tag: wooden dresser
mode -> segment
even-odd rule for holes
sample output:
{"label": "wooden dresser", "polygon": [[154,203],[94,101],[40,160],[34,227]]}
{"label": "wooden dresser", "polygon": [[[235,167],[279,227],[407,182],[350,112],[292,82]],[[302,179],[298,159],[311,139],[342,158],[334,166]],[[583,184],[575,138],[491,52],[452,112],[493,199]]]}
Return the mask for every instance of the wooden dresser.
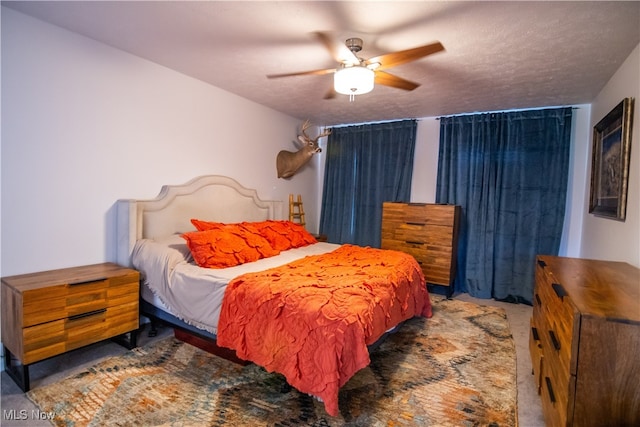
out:
{"label": "wooden dresser", "polygon": [[405,252],[414,256],[421,266],[428,284],[447,286],[449,296],[453,291],[453,282],[455,278],[458,234],[458,226],[460,214],[460,206],[450,205],[418,203],[404,203],[384,202],[383,206],[381,238],[381,248]]}
{"label": "wooden dresser", "polygon": [[640,426],[640,270],[626,263],[538,255],[529,344],[534,376],[542,402],[546,426]]}
{"label": "wooden dresser", "polygon": [[136,345],[136,331],[139,326],[139,275],[138,271],[107,263],[7,277],[2,277],[2,338],[7,372],[25,392],[29,390],[29,378],[28,365],[95,342],[129,333],[130,337],[121,342],[129,348]]}

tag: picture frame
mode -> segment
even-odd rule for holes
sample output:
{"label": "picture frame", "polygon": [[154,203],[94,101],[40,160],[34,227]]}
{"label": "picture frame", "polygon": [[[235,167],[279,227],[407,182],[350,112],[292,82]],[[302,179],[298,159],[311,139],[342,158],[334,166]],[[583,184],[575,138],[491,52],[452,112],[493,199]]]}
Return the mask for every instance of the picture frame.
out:
{"label": "picture frame", "polygon": [[590,196],[589,212],[597,216],[621,221],[625,221],[628,186],[634,100],[633,98],[625,98],[601,120],[594,126],[593,135],[593,141]]}

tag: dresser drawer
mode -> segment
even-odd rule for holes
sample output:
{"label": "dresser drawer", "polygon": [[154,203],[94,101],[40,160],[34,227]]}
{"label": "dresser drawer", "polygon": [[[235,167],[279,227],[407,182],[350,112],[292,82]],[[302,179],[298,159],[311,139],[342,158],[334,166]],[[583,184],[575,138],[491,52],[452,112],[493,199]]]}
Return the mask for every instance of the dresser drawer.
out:
{"label": "dresser drawer", "polygon": [[392,223],[391,225],[393,228],[390,235],[392,239],[404,242],[419,243],[426,243],[429,238],[427,225],[421,224],[407,223],[403,222],[401,223]]}
{"label": "dresser drawer", "polygon": [[557,353],[554,349],[550,349],[548,341],[543,332],[540,336],[544,355],[544,371],[543,375],[546,383],[542,382],[541,387],[553,390],[553,394],[556,404],[562,408],[566,409],[567,403],[573,395],[573,391],[571,388],[572,380],[572,376],[568,371],[565,366],[559,362],[559,358]]}
{"label": "dresser drawer", "polygon": [[452,227],[456,219],[456,210],[454,206],[448,205],[426,205],[416,204],[416,205],[396,203],[384,203],[384,207],[382,219],[386,222],[400,224],[407,224],[415,226],[433,226]]}
{"label": "dresser drawer", "polygon": [[424,260],[426,253],[426,245],[422,243],[418,242],[408,242],[403,240],[391,239],[382,239],[382,246],[384,249],[400,251],[407,253],[415,257],[419,261]]}
{"label": "dresser drawer", "polygon": [[[552,274],[546,273],[540,264],[536,270],[536,283],[534,291],[534,318],[544,318],[544,323],[544,330],[539,331],[544,344],[557,358],[556,362],[568,373],[575,374],[576,370],[576,364],[577,342],[574,342],[574,336],[577,336],[579,325],[575,320],[579,315],[571,301],[570,297],[566,294],[562,284],[555,280]],[[541,328],[543,325],[539,323]]]}
{"label": "dresser drawer", "polygon": [[[451,205],[444,205],[413,203],[406,204],[398,203],[385,203],[384,206],[383,218],[402,222],[418,224],[431,225],[451,226],[453,224],[455,212]],[[425,214],[428,208],[428,215]]]}
{"label": "dresser drawer", "polygon": [[446,249],[429,247],[427,251],[427,255],[425,258],[425,271],[426,281],[429,283],[448,285],[451,279],[452,269],[452,261],[451,259],[452,255],[450,249]]}
{"label": "dresser drawer", "polygon": [[542,313],[542,317],[556,316],[562,308],[561,309],[562,300],[558,295],[554,289],[554,279],[550,273],[546,272],[544,267],[538,265],[536,269],[536,284],[534,290],[534,297],[535,303],[539,305]]}
{"label": "dresser drawer", "polygon": [[417,242],[409,242],[393,239],[382,239],[382,246],[384,249],[391,250],[400,251],[408,254],[414,257],[423,270],[426,268],[427,248],[425,244]]}
{"label": "dresser drawer", "polygon": [[[544,376],[541,389],[541,400],[543,408],[546,427],[566,427],[568,425],[569,402],[565,399],[559,398],[558,391],[558,385],[554,381],[552,377]],[[575,387],[575,377],[571,378],[574,382],[573,386]]]}
{"label": "dresser drawer", "polygon": [[575,373],[575,361],[572,357],[574,342],[573,336],[568,336],[562,331],[566,321],[558,318],[546,318],[544,323],[543,330],[539,331],[543,345],[547,350],[548,355],[554,366],[559,371],[563,372],[565,376]]}
{"label": "dresser drawer", "polygon": [[544,366],[543,347],[539,335],[538,330],[532,318],[531,321],[529,341],[529,350],[532,363],[532,369],[537,392],[539,394],[541,393],[541,389],[544,371],[543,372]]}
{"label": "dresser drawer", "polygon": [[440,246],[451,246],[451,242],[453,238],[453,231],[451,227],[428,225],[422,225],[414,223],[402,223],[397,224],[390,237],[394,239],[402,241],[423,243]]}

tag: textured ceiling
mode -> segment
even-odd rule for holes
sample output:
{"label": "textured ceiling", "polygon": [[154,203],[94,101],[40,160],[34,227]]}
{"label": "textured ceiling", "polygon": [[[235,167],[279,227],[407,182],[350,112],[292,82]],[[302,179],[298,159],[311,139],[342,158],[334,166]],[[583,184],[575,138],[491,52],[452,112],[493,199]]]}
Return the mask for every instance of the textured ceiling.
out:
{"label": "textured ceiling", "polygon": [[[6,6],[147,59],[300,119],[310,118],[316,124],[332,125],[510,109],[590,103],[640,41],[640,2],[395,2],[271,2],[218,1],[30,2],[2,2]],[[410,92],[381,86],[351,102],[342,94],[331,100],[322,99],[332,83],[332,75],[267,79],[265,75],[334,67],[336,63],[324,47],[310,34],[316,31],[330,32],[340,39],[359,37],[364,40],[364,49],[358,55],[364,58],[440,41],[447,50],[389,70],[392,73],[422,85]]]}

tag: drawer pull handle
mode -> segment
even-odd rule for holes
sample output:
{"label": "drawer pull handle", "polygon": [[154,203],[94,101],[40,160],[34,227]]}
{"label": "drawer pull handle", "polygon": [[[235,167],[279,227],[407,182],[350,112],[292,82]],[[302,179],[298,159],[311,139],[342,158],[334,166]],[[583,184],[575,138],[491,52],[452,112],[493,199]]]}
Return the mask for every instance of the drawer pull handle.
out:
{"label": "drawer pull handle", "polygon": [[546,263],[544,261],[540,260],[537,261],[537,262],[540,267],[542,268],[546,267]]}
{"label": "drawer pull handle", "polygon": [[101,309],[100,309],[85,313],[69,316],[67,320],[72,321],[87,317],[93,316],[99,314],[104,313],[108,310],[105,308]]}
{"label": "drawer pull handle", "polygon": [[538,328],[532,327],[531,330],[532,335],[535,341],[539,341],[540,340],[539,337],[537,329]]}
{"label": "drawer pull handle", "polygon": [[102,278],[85,281],[76,282],[72,283],[69,283],[69,286],[74,286],[91,284],[107,280],[106,276]]}
{"label": "drawer pull handle", "polygon": [[553,289],[557,296],[562,300],[567,294],[564,288],[561,284],[557,283],[553,283],[552,286]]}
{"label": "drawer pull handle", "polygon": [[411,202],[407,204],[410,206],[426,206],[426,203]]}
{"label": "drawer pull handle", "polygon": [[426,223],[416,222],[406,222],[407,225],[418,226],[424,226],[425,224]]}
{"label": "drawer pull handle", "polygon": [[422,245],[424,244],[423,242],[413,241],[407,241],[409,240],[405,241],[405,243],[410,244],[418,245]]}
{"label": "drawer pull handle", "polygon": [[561,349],[561,345],[556,336],[554,332],[555,331],[550,330],[549,333],[549,335],[550,337],[554,348],[558,351]]}
{"label": "drawer pull handle", "polygon": [[552,386],[551,381],[549,377],[545,377],[545,380],[549,394],[550,401],[553,403],[557,402],[556,401]]}
{"label": "drawer pull handle", "polygon": [[543,305],[542,304],[541,300],[538,294],[536,293],[535,295],[536,301],[539,306]]}

